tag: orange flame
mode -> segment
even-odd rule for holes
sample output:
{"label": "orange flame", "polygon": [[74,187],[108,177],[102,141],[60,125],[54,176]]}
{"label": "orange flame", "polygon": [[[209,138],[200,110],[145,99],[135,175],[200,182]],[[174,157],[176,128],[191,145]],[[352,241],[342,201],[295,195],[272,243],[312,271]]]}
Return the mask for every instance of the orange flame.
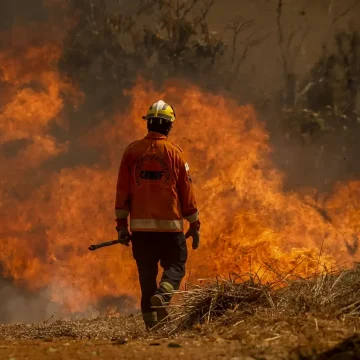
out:
{"label": "orange flame", "polygon": [[[102,155],[102,161],[95,165],[64,168],[56,173],[45,172],[42,165],[69,151],[68,144],[59,142],[51,133],[50,126],[54,121],[64,126],[62,94],[66,94],[76,106],[81,103],[83,96],[77,89],[62,78],[56,67],[56,61],[62,51],[58,44],[33,46],[24,50],[20,58],[14,50],[0,52],[0,81],[7,89],[1,101],[0,124],[0,146],[5,147],[15,141],[24,141],[14,156],[2,156],[0,163],[2,177],[0,195],[0,258],[3,274],[34,290],[48,287],[52,293],[53,301],[72,311],[82,311],[106,296],[139,295],[137,274],[130,250],[119,246],[90,253],[86,249],[91,243],[109,240],[116,237],[113,211],[117,170],[125,145],[145,134],[146,125],[141,118],[149,104],[162,98],[175,106],[178,117],[170,140],[183,147],[192,172],[201,212],[202,228],[201,248],[195,252],[190,251],[188,269],[193,279],[252,270],[269,280],[274,278],[274,271],[283,275],[292,272],[305,276],[319,270],[325,265],[329,267],[358,259],[358,255],[350,255],[349,244],[360,235],[360,182],[338,185],[319,208],[311,196],[283,190],[283,174],[272,164],[268,133],[257,119],[255,110],[251,105],[239,106],[236,100],[226,96],[213,94],[183,82],[174,80],[166,84],[162,90],[155,90],[152,84],[140,79],[128,93],[131,100],[129,106],[119,108],[119,114],[112,119],[103,119],[100,125],[78,140],[85,146],[97,149]],[[35,184],[27,183],[27,174],[38,172]]]}

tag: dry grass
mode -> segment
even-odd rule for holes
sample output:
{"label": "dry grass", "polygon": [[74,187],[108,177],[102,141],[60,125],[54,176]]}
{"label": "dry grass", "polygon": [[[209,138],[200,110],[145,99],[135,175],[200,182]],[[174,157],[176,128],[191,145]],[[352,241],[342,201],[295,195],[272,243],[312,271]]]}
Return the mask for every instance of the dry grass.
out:
{"label": "dry grass", "polygon": [[84,319],[76,321],[52,321],[30,324],[0,325],[0,340],[41,340],[64,339],[84,340],[89,339],[98,340],[125,339],[143,338],[147,336],[143,326],[142,320],[140,316],[122,316],[109,318],[103,317],[95,319],[89,320]]}
{"label": "dry grass", "polygon": [[182,298],[179,304],[173,306],[171,313],[171,319],[166,326],[166,331],[172,333],[189,328],[197,324],[207,324],[221,320],[233,314],[236,319],[255,315],[260,313],[264,316],[298,316],[302,314],[311,314],[321,317],[331,317],[335,319],[350,317],[357,317],[360,313],[360,265],[352,269],[330,273],[326,272],[318,276],[308,279],[299,279],[287,281],[283,280],[264,285],[256,274],[250,274],[224,279],[218,278],[204,286],[188,286],[187,291],[179,291],[178,295]]}

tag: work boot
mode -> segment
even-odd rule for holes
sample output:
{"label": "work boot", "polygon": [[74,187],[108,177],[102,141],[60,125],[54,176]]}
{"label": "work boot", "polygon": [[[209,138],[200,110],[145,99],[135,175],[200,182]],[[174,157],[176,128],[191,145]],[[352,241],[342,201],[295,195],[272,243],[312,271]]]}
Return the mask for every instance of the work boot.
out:
{"label": "work boot", "polygon": [[147,331],[151,331],[157,324],[157,322],[145,322],[145,326]]}
{"label": "work boot", "polygon": [[143,319],[146,329],[146,330],[150,330],[156,325],[158,321],[157,320],[157,315],[156,311],[154,311],[150,313],[143,313],[142,315]]}
{"label": "work boot", "polygon": [[159,323],[163,321],[164,319],[168,317],[169,313],[168,315],[167,307],[166,309],[167,304],[165,300],[161,294],[156,294],[152,296],[150,300],[152,306],[157,313],[157,320]]}

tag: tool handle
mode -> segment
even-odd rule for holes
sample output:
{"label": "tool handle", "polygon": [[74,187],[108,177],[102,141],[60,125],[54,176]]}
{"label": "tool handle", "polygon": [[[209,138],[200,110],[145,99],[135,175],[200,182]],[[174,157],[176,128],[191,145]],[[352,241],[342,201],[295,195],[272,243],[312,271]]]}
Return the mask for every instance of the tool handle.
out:
{"label": "tool handle", "polygon": [[[114,240],[106,242],[105,242],[93,245],[91,245],[88,249],[91,251],[93,251],[103,247],[111,246],[117,244],[122,243],[118,240]],[[131,235],[126,239],[131,240]]]}
{"label": "tool handle", "polygon": [[104,242],[99,244],[91,245],[89,248],[90,251],[93,251],[103,247],[111,246],[117,244],[121,242],[118,240],[111,240],[113,241]]}

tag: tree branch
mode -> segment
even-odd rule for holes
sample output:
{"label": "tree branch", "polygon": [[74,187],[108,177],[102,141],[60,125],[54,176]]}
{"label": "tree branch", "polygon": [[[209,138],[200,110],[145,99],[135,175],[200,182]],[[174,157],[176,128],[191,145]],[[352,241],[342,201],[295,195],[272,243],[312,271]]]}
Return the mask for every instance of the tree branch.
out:
{"label": "tree branch", "polygon": [[284,71],[286,76],[289,74],[289,68],[287,60],[285,53],[284,44],[284,37],[282,25],[281,23],[283,11],[283,2],[282,0],[278,0],[276,12],[277,13],[276,20],[278,31],[278,38],[280,53],[282,59]]}
{"label": "tree branch", "polygon": [[198,24],[205,20],[206,17],[214,4],[215,4],[216,0],[205,0],[204,8],[201,10],[201,14],[199,18],[193,22],[196,24]]}
{"label": "tree branch", "polygon": [[200,0],[192,0],[192,2],[187,9],[185,9],[183,13],[182,18],[183,19],[192,11],[194,7],[198,2]]}
{"label": "tree branch", "polygon": [[[338,14],[338,15],[334,17],[332,23],[334,24],[343,17],[345,16],[353,10],[360,4],[360,0],[354,0],[354,2],[347,8]],[[332,6],[334,3],[334,1],[331,2],[333,3],[329,6]]]}
{"label": "tree branch", "polygon": [[310,27],[307,27],[298,45],[294,51],[294,55],[293,62],[295,62],[300,52],[304,42],[308,35],[310,30]]}
{"label": "tree branch", "polygon": [[[253,25],[253,20],[243,21],[242,22],[242,17],[241,17],[236,20],[235,20],[227,27],[233,31],[232,42],[232,49],[231,64],[233,65],[235,61],[235,59],[237,52],[237,43],[238,35],[242,32],[244,31],[252,25]],[[250,39],[249,37],[248,40]]]}

